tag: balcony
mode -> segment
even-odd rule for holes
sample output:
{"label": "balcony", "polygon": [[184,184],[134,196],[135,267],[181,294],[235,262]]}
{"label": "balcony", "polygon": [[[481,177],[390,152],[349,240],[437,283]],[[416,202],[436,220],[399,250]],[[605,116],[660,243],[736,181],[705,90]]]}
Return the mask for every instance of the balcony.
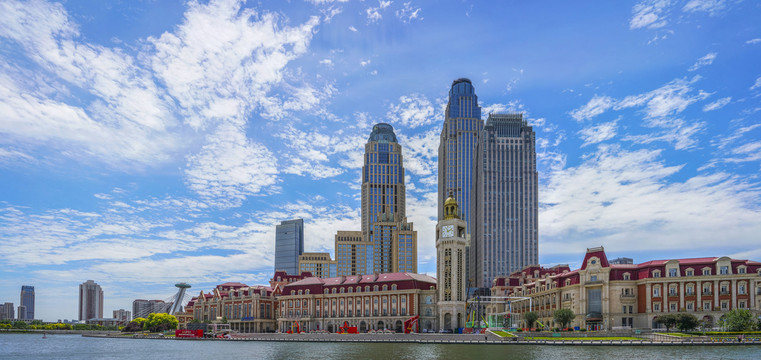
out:
{"label": "balcony", "polygon": [[727,290],[722,290],[721,292],[720,290],[720,295],[730,295],[730,292]]}
{"label": "balcony", "polygon": [[621,299],[635,299],[636,297],[636,295],[634,294],[622,294],[620,295]]}
{"label": "balcony", "polygon": [[709,296],[713,294],[711,290],[703,290],[702,295],[704,295]]}

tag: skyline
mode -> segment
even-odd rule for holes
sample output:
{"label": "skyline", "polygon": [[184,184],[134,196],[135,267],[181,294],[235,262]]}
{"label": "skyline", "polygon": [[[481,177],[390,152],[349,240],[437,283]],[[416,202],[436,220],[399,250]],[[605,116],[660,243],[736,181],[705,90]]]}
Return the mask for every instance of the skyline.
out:
{"label": "skyline", "polygon": [[285,220],[304,218],[305,252],[333,252],[335,232],[360,228],[360,174],[365,143],[374,123],[386,122],[393,125],[404,155],[407,215],[418,233],[418,272],[435,275],[435,228],[437,217],[437,151],[449,87],[455,78],[471,78],[485,119],[490,112],[520,111],[536,133],[539,186],[539,263],[546,266],[564,263],[576,268],[584,249],[603,245],[611,258],[627,256],[637,263],[655,259],[715,256],[760,260],[761,80],[761,4],[750,1],[649,1],[550,5],[415,1],[310,1],[243,3],[231,0],[214,2],[101,4],[3,1],[0,5],[0,202],[0,302],[16,301],[21,285],[35,285],[36,317],[48,320],[77,317],[77,286],[90,278],[103,287],[106,313],[131,306],[132,299],[163,299],[173,294],[175,282],[191,282],[193,295],[227,281],[266,285],[272,273],[276,225]]}

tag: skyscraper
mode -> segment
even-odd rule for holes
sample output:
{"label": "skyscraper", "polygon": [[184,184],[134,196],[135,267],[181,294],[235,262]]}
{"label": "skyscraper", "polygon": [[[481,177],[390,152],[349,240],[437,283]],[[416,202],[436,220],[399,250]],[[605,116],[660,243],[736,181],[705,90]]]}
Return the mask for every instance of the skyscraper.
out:
{"label": "skyscraper", "polygon": [[19,319],[34,319],[35,313],[35,293],[34,286],[22,285],[20,295],[20,305],[25,306],[26,313],[18,315]]}
{"label": "skyscraper", "polygon": [[103,307],[104,299],[103,292],[100,286],[92,280],[88,280],[79,286],[79,320],[84,321],[95,318],[103,318]]}
{"label": "skyscraper", "polygon": [[483,126],[483,122],[477,96],[470,80],[465,78],[461,78],[454,81],[449,92],[449,100],[446,108],[445,119],[440,137],[440,142],[438,151],[439,169],[438,202],[438,220],[444,219],[444,204],[450,193],[460,206],[458,216],[465,221],[467,226],[470,226],[470,212],[473,165],[477,137]]}
{"label": "skyscraper", "polygon": [[478,139],[475,162],[471,205],[470,246],[471,269],[476,287],[491,287],[493,277],[501,275],[508,275],[526,266],[538,263],[538,208],[535,133],[523,118],[522,114],[490,114]]}
{"label": "skyscraper", "polygon": [[[438,220],[444,220],[444,203],[450,194],[460,206],[458,217],[466,222],[466,234],[470,234],[471,217],[471,192],[474,167],[475,151],[478,136],[483,127],[483,122],[477,96],[470,80],[466,78],[461,78],[453,81],[449,93],[449,97],[439,144],[438,157],[439,180],[438,185]],[[476,286],[470,270],[470,261],[465,268],[465,273],[468,289]],[[466,257],[470,258],[470,247],[466,247]]]}
{"label": "skyscraper", "polygon": [[15,319],[14,304],[11,302],[5,302],[0,309],[0,319]]}
{"label": "skyscraper", "polygon": [[304,228],[303,219],[296,219],[294,220],[282,221],[281,224],[276,226],[276,236],[275,271],[284,271],[288,274],[293,275],[297,275],[300,273],[299,268],[299,257],[304,251]]}
{"label": "skyscraper", "polygon": [[408,223],[406,217],[406,198],[402,149],[398,142],[392,126],[385,123],[379,123],[374,126],[365,147],[364,164],[362,168],[362,187],[361,228],[363,240],[369,244],[366,250],[368,257],[371,253],[373,258],[365,258],[367,265],[372,264],[374,273],[409,272],[417,272],[417,235],[412,223]]}

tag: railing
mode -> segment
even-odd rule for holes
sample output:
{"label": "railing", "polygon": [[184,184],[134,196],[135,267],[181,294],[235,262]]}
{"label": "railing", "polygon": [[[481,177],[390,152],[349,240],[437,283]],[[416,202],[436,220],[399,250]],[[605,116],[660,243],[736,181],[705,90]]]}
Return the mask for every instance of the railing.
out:
{"label": "railing", "polygon": [[722,290],[724,291],[720,291],[720,295],[728,295],[731,293],[727,290]]}
{"label": "railing", "polygon": [[702,295],[712,295],[712,291],[708,290],[703,290]]}
{"label": "railing", "polygon": [[634,298],[637,296],[634,294],[621,294],[621,298]]}

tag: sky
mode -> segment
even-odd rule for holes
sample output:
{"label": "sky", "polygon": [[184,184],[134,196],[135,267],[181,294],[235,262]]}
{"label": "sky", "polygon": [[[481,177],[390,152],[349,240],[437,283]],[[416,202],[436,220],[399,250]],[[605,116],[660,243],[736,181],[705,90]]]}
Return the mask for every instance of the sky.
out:
{"label": "sky", "polygon": [[77,318],[78,284],[92,278],[105,292],[105,317],[117,308],[131,309],[132,299],[168,299],[179,281],[189,282],[192,295],[227,281],[266,285],[273,272],[275,224],[292,218],[305,219],[305,251],[333,252],[335,231],[360,229],[360,172],[363,150],[373,124],[385,121],[394,127],[405,156],[408,218],[418,232],[418,271],[434,275],[438,144],[449,87],[460,76],[472,79],[485,118],[490,112],[522,112],[536,132],[539,181],[539,260],[542,265],[568,264],[578,268],[587,247],[604,246],[609,258],[625,256],[640,262],[658,259],[723,256],[761,261],[761,3],[745,0],[679,0],[548,2],[290,0],[286,1],[67,1],[63,2],[0,0],[0,302],[18,302],[21,285],[36,286],[36,317],[48,321]]}

